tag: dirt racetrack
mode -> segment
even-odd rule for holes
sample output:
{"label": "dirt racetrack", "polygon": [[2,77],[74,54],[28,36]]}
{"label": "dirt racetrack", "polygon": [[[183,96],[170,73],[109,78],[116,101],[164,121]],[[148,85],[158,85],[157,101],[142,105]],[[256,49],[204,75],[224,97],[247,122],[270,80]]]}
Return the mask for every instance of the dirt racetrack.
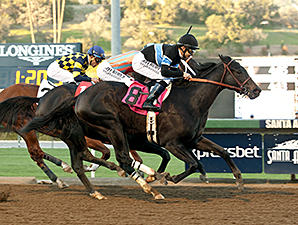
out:
{"label": "dirt racetrack", "polygon": [[239,191],[234,184],[208,184],[160,186],[153,187],[163,194],[167,199],[156,201],[150,195],[145,193],[138,186],[96,186],[97,190],[107,197],[107,200],[97,200],[90,197],[83,186],[77,185],[61,190],[55,185],[27,184],[18,185],[12,184],[0,184],[0,194],[9,193],[8,201],[0,202],[0,224],[112,224],[148,224],[152,225],[163,224],[243,224],[298,224],[298,184],[248,184],[243,192]]}

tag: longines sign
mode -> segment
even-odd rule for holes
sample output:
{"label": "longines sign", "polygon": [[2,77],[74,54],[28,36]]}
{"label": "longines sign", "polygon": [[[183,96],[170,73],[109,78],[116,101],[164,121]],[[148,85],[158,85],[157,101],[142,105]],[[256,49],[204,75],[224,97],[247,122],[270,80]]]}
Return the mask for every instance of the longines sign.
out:
{"label": "longines sign", "polygon": [[5,66],[38,66],[47,65],[54,60],[54,58],[60,57],[76,51],[81,51],[81,43],[74,43],[44,44],[40,43],[38,44],[15,43],[11,44],[0,44],[0,67]]}
{"label": "longines sign", "polygon": [[3,89],[13,84],[22,83],[41,85],[40,84],[42,80],[47,77],[47,72],[46,70],[49,64],[57,58],[70,53],[77,52],[82,52],[82,43],[61,43],[57,44],[49,43],[40,43],[36,44],[26,43],[11,43],[9,44],[0,44],[0,89]]}

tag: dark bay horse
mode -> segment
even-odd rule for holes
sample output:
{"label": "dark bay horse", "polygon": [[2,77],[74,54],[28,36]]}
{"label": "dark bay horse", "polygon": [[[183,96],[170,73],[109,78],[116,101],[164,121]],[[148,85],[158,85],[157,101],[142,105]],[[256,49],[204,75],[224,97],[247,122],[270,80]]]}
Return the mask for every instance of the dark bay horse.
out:
{"label": "dark bay horse", "polygon": [[[247,96],[251,99],[257,98],[262,90],[252,81],[245,69],[237,62],[233,60],[228,56],[220,56],[221,62],[200,75],[200,78],[194,77],[190,82],[181,80],[173,83],[171,93],[163,104],[162,111],[157,117],[157,126],[158,144],[164,147],[175,156],[189,165],[188,169],[180,174],[172,176],[168,173],[165,179],[177,183],[197,170],[202,170],[202,165],[189,149],[197,149],[201,151],[211,152],[218,155],[224,159],[231,169],[235,178],[238,187],[243,190],[243,180],[240,171],[227,152],[223,148],[202,136],[207,119],[209,110],[219,93],[225,88],[229,88]],[[163,199],[162,195],[155,190],[139,176],[132,166],[132,159],[128,156],[129,152],[127,134],[133,134],[142,140],[146,139],[146,118],[131,111],[128,106],[121,102],[127,90],[126,86],[120,83],[110,82],[101,82],[88,89],[76,98],[70,98],[43,117],[36,117],[22,130],[27,133],[33,129],[43,132],[57,129],[62,131],[59,136],[63,141],[67,143],[72,153],[72,158],[76,160],[74,169],[78,174],[82,174],[81,160],[79,160],[82,153],[81,149],[84,148],[84,135],[104,141],[110,141],[114,147],[117,160],[121,168],[140,184],[144,191],[153,195],[155,199]],[[91,196],[97,194],[92,185],[85,182],[85,185]],[[198,65],[190,62],[190,66],[197,72],[199,71]],[[96,161],[88,155],[90,161]],[[75,115],[72,109],[75,105]]]}
{"label": "dark bay horse", "polygon": [[[32,103],[36,103],[40,100],[36,98],[33,102],[29,103],[29,105],[21,101],[18,101],[18,98],[10,99],[11,98],[23,96],[32,97],[36,97],[39,86],[38,85],[34,85],[19,83],[20,84],[15,84],[8,87],[1,92],[0,93],[0,117],[1,125],[13,131],[21,136],[24,140],[31,158],[45,173],[52,181],[57,183],[60,188],[65,188],[69,186],[54,174],[44,161],[44,159],[50,161],[58,166],[62,167],[65,172],[71,173],[73,172],[70,166],[65,162],[43,151],[40,147],[37,136],[35,131],[30,132],[25,134],[20,132],[20,129],[26,125],[35,115],[35,110],[37,105]],[[105,160],[109,159],[110,155],[110,151],[101,141],[95,140],[86,137],[87,146],[92,149],[99,151],[103,154],[101,158]],[[11,109],[15,104],[22,108],[27,107],[27,109],[23,115],[19,115],[16,111],[12,112]],[[67,94],[64,97],[66,98],[74,95],[76,89],[75,84],[69,87]],[[137,161],[143,161],[134,150],[130,152]],[[21,117],[12,122],[11,116],[16,115],[17,117]],[[167,154],[163,157],[166,158]]]}
{"label": "dark bay horse", "polygon": [[[22,136],[26,143],[31,157],[48,176],[53,182],[57,182],[61,188],[68,187],[68,185],[55,175],[47,166],[44,162],[43,159],[49,160],[57,165],[62,166],[65,170],[67,165],[68,170],[72,171],[70,166],[64,162],[42,151],[38,142],[35,131],[30,132],[26,134],[19,132],[20,128],[25,126],[35,115],[36,103],[43,105],[43,98],[47,99],[47,93],[42,99],[26,97],[23,96],[35,96],[39,86],[24,84],[16,84],[18,85],[13,85],[1,92],[6,94],[4,99],[19,91],[19,95],[14,94],[14,95],[19,97],[8,99],[0,103],[0,120],[5,127],[12,130]],[[145,142],[139,140],[132,137],[130,146],[134,149],[139,149],[144,152],[157,154],[163,159],[157,171],[159,173],[163,172],[170,160],[170,156],[168,152],[157,145],[146,140]],[[39,116],[44,115],[52,107],[64,101],[68,97],[73,97],[77,86],[73,84],[65,85],[58,88],[55,96],[51,101],[50,106],[44,111],[42,107],[37,107],[38,111],[37,112]],[[110,156],[110,151],[101,141],[92,139],[86,136],[87,146],[103,153],[102,159],[107,160]],[[143,163],[141,159],[135,150],[129,150],[135,161]],[[150,169],[151,175],[146,179],[151,182],[154,181],[157,177],[153,175],[155,171],[151,170]],[[202,180],[207,181],[207,175],[199,175]],[[46,134],[57,137],[54,132]],[[84,166],[85,172],[86,170],[86,166]]]}

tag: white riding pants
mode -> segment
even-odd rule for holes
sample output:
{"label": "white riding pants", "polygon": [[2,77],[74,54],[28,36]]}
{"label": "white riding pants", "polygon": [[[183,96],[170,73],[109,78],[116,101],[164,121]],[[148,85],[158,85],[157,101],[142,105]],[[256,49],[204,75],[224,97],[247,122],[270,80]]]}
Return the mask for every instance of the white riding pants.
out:
{"label": "white riding pants", "polygon": [[126,75],[119,71],[111,67],[110,63],[106,62],[108,61],[104,61],[100,63],[97,68],[97,76],[103,81],[112,81],[125,83],[128,87],[132,82],[132,78],[131,78],[127,75]]}
{"label": "white riding pants", "polygon": [[64,69],[62,69],[56,61],[54,61],[48,66],[47,71],[47,76],[56,80],[64,82],[73,82],[75,81],[72,73]]}

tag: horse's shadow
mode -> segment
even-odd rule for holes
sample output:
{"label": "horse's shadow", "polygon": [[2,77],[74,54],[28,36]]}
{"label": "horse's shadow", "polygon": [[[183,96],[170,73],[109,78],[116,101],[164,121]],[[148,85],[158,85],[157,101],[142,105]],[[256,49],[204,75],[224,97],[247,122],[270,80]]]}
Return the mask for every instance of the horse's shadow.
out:
{"label": "horse's shadow", "polygon": [[[96,190],[108,198],[129,198],[147,202],[153,202],[157,204],[161,204],[184,203],[188,201],[206,202],[211,201],[214,199],[235,199],[240,200],[244,202],[250,202],[250,199],[246,196],[253,195],[265,194],[278,195],[295,195],[289,191],[284,191],[268,189],[269,190],[263,189],[261,190],[257,188],[247,188],[243,191],[238,190],[236,186],[217,186],[215,187],[206,185],[206,187],[198,186],[154,186],[154,188],[163,195],[165,196],[165,200],[154,200],[151,195],[145,193],[140,187],[136,186],[115,186],[110,185],[106,186],[96,186]],[[49,188],[36,191],[35,189],[34,192],[52,192],[56,195],[61,195],[62,199],[64,194],[81,196],[85,195],[88,199],[88,192],[84,188],[70,187],[66,189],[62,190],[55,186],[49,186]]]}
{"label": "horse's shadow", "polygon": [[154,200],[151,196],[147,194],[140,188],[136,187],[114,186],[105,186],[104,189],[98,189],[100,192],[102,194],[108,198],[109,196],[114,197],[127,197],[149,202],[164,203],[172,203],[192,201],[205,202],[212,201],[212,199],[216,199],[220,198],[225,199],[236,199],[241,200],[244,202],[248,202],[251,200],[246,197],[248,195],[265,194],[280,195],[294,195],[293,193],[285,191],[264,190],[264,191],[258,189],[252,188],[247,188],[243,191],[238,190],[236,186],[220,187],[212,187],[208,186],[204,187],[200,186],[166,186],[168,187],[160,186],[154,187],[156,190],[165,196],[165,201],[158,201]]}

